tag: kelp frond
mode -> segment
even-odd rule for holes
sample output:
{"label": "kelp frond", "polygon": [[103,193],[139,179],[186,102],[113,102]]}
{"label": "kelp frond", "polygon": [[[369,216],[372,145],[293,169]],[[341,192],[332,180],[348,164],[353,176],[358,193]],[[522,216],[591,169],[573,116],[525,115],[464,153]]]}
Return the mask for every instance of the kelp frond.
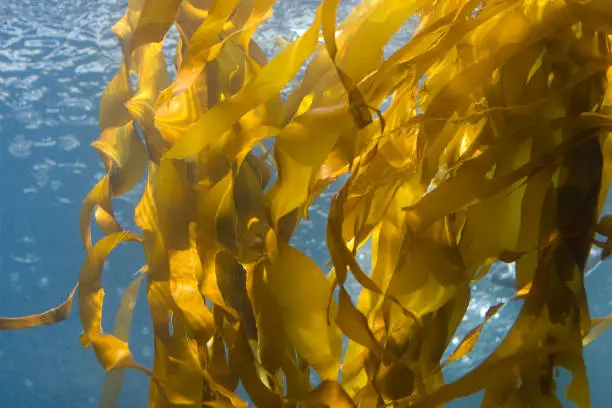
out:
{"label": "kelp frond", "polygon": [[[272,14],[273,0],[129,0],[127,12],[113,28],[124,54],[120,68],[103,93],[100,104],[100,139],[94,143],[109,171],[85,198],[80,220],[87,257],[78,280],[78,304],[84,331],[80,341],[94,350],[102,367],[110,372],[102,403],[112,407],[121,379],[112,370],[134,367],[151,375],[150,406],[247,406],[235,392],[240,382],[255,406],[434,407],[484,389],[482,407],[558,407],[554,368],[561,365],[573,374],[565,395],[579,407],[591,406],[582,347],[611,324],[612,319],[590,317],[584,285],[585,265],[596,231],[607,240],[594,242],[609,253],[610,217],[600,217],[612,175],[611,96],[607,83],[611,65],[612,3],[607,0],[365,0],[337,27],[338,0],[322,0],[310,27],[268,61],[252,35]],[[504,304],[492,305],[481,324],[468,333],[447,360],[442,359],[471,301],[470,283],[481,278],[496,261],[516,264],[516,296],[523,301],[518,317],[499,346],[480,365],[456,381],[445,385],[441,369],[471,353],[484,325]],[[104,293],[101,280],[103,261],[117,244],[138,241],[145,249],[147,267],[124,296],[114,334],[104,332],[101,323]],[[291,244],[292,235],[320,194],[336,180],[344,182],[331,201],[326,236],[333,269],[328,275],[308,256]],[[150,371],[134,361],[127,342],[134,295],[143,276],[154,327],[155,361]],[[129,191],[146,175],[146,187],[134,215],[139,232],[124,231],[114,217],[112,199]],[[69,311],[74,291],[64,305],[37,316],[0,320],[1,329],[18,329],[63,320]],[[170,79],[162,52],[162,41],[173,24],[181,35],[175,56],[177,74]],[[385,59],[383,50],[394,34],[415,14],[420,20],[412,38]],[[369,239],[372,243],[371,274],[357,262],[355,251]],[[355,304],[345,286],[350,273],[363,289]],[[106,236],[94,243],[91,237],[91,218]],[[286,96],[280,96],[306,63],[306,70]],[[273,151],[260,154],[263,141],[273,141]],[[322,380],[312,384],[310,369]],[[350,343],[343,354],[342,338]]]}

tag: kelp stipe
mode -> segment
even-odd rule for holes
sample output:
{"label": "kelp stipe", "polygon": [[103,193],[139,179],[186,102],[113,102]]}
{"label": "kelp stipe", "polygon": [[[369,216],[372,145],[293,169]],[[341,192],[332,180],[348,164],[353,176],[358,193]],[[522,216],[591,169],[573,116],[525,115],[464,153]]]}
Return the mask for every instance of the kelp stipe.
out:
{"label": "kelp stipe", "polygon": [[[558,407],[554,369],[560,365],[572,373],[566,397],[580,407],[591,406],[582,348],[612,323],[610,318],[589,316],[583,277],[590,246],[597,245],[609,254],[610,217],[599,218],[611,179],[610,52],[612,5],[609,1],[505,0],[365,0],[336,28],[337,0],[323,0],[310,27],[268,62],[251,35],[271,14],[274,0],[130,0],[125,16],[113,27],[123,52],[122,66],[103,94],[100,106],[101,138],[94,143],[109,172],[86,197],[81,214],[81,232],[87,254],[78,282],[78,305],[84,329],[80,342],[93,349],[108,375],[101,405],[114,406],[122,368],[136,368],[151,376],[151,407],[248,405],[235,392],[240,381],[255,406],[434,407],[484,389],[482,407]],[[470,353],[484,325],[502,306],[492,305],[481,324],[468,333],[445,362],[441,359],[470,303],[470,283],[483,277],[495,261],[516,262],[516,299],[524,300],[519,316],[503,341],[481,365],[453,383],[445,384],[440,369]],[[128,241],[141,242],[148,262],[125,295],[114,334],[105,333],[100,325],[104,293],[101,283],[103,261],[117,244]],[[332,269],[328,275],[289,242],[312,202],[340,175],[347,180],[333,199],[326,228]],[[151,371],[135,362],[129,350],[129,325],[134,293],[144,276],[154,327],[155,360]],[[124,231],[114,218],[112,199],[129,191],[145,176],[147,186],[134,214],[140,232]],[[19,329],[66,319],[75,291],[64,304],[40,315],[0,320],[1,329]],[[415,13],[421,22],[411,40],[385,60],[382,50],[394,33]],[[181,35],[175,58],[177,76],[169,79],[160,45],[172,24]],[[356,250],[370,238],[372,242],[372,274],[366,273],[355,259]],[[311,56],[304,77],[285,99],[279,93]],[[363,288],[355,306],[344,286],[349,272]],[[254,147],[273,136],[274,151],[258,156]],[[91,243],[91,217],[106,236]],[[323,381],[315,388],[309,380],[312,367]],[[342,356],[342,336],[350,341]],[[391,98],[383,114],[378,107]],[[130,74],[139,78],[133,89]],[[597,231],[606,240],[593,240]]]}

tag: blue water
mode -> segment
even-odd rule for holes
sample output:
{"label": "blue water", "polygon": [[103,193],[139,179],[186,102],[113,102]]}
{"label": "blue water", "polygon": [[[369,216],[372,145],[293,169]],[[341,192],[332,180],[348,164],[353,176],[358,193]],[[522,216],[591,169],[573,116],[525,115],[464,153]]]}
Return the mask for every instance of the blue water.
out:
{"label": "blue water", "polygon": [[[94,149],[88,145],[98,137],[97,119],[99,95],[116,71],[121,57],[118,45],[109,28],[125,11],[126,1],[90,0],[0,0],[0,315],[7,316],[41,312],[62,302],[75,282],[85,255],[78,231],[78,216],[82,199],[103,173],[104,169]],[[83,349],[78,341],[81,327],[76,309],[68,320],[57,325],[17,332],[0,332],[0,408],[77,408],[98,406],[104,375],[91,351]],[[135,244],[127,244],[113,253],[105,269],[104,280],[106,295],[104,326],[110,332],[121,293],[143,262],[142,250]],[[257,36],[270,44],[278,36],[291,40],[310,23],[316,1],[282,0],[275,16]],[[595,407],[608,407],[607,388],[612,379],[612,354],[606,346],[612,339],[607,333],[586,349],[586,354]],[[295,243],[322,265],[327,261],[324,240],[325,211],[329,201],[329,194],[311,212],[311,221],[300,228]],[[501,339],[517,308],[509,307],[491,322],[472,357],[463,360],[446,373],[449,378],[456,377],[489,352]],[[507,287],[485,279],[474,289],[475,297],[460,331],[464,332],[478,323],[489,306],[512,295]],[[137,360],[149,367],[152,361],[151,326],[144,295],[137,304],[134,315],[131,346]],[[589,277],[588,285],[593,315],[600,316],[612,312],[612,278],[609,265],[604,263]],[[147,407],[148,380],[142,373],[127,372],[120,403],[121,407]],[[139,189],[116,202],[119,219],[129,225],[133,207],[140,194]],[[453,406],[476,406],[478,396]],[[369,253],[367,247],[359,256],[367,264]],[[340,15],[347,12],[350,1],[345,3]]]}

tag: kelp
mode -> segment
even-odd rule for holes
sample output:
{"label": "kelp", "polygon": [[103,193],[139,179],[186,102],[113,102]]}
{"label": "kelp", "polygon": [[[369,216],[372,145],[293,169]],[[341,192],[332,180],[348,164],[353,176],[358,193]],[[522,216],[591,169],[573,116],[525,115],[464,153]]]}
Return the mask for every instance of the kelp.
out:
{"label": "kelp", "polygon": [[[273,0],[129,0],[126,15],[113,27],[123,53],[122,64],[100,99],[100,139],[94,143],[108,171],[86,197],[79,221],[87,257],[78,280],[78,306],[83,327],[82,344],[93,349],[102,367],[109,372],[101,406],[113,406],[121,386],[121,370],[135,368],[150,375],[150,407],[248,405],[236,392],[240,383],[255,406],[434,407],[484,389],[483,407],[560,407],[554,368],[563,367],[573,375],[565,396],[579,407],[591,406],[582,348],[610,325],[611,318],[590,316],[584,284],[585,265],[592,244],[610,254],[611,216],[600,218],[612,176],[611,62],[612,4],[605,0],[364,0],[336,27],[338,0],[322,0],[311,26],[268,61],[252,35],[272,14]],[[519,315],[500,345],[476,368],[447,385],[440,370],[471,352],[485,324],[504,304],[493,305],[444,362],[442,358],[470,304],[470,284],[486,275],[494,262],[516,263],[516,294],[509,301],[522,300]],[[113,248],[129,240],[143,245],[147,265],[124,296],[113,335],[102,330],[102,265]],[[325,236],[332,270],[328,273],[291,243],[295,230],[307,217],[310,206],[335,181],[343,183],[332,199]],[[151,371],[135,362],[129,349],[130,314],[140,280],[145,277],[156,353]],[[139,231],[126,231],[114,217],[112,199],[133,189],[146,174],[146,184],[134,218]],[[66,319],[74,291],[65,304],[40,315],[0,320],[0,329],[21,329]],[[383,49],[408,18],[417,15],[420,21],[411,39],[385,59]],[[175,55],[176,75],[171,79],[163,58],[162,43],[173,24],[181,35]],[[356,253],[367,240],[372,242],[371,274],[357,262]],[[362,288],[358,299],[351,299],[345,286],[350,273]],[[281,93],[305,64],[305,73],[283,98]],[[105,236],[93,244],[91,218]],[[311,369],[321,380],[312,382]],[[349,339],[343,354],[342,339]]]}

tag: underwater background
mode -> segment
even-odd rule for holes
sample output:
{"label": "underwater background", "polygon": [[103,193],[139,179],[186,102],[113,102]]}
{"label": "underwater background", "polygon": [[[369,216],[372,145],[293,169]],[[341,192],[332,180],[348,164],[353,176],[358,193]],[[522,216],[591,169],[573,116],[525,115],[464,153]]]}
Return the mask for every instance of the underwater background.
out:
{"label": "underwater background", "polygon": [[[98,138],[98,102],[103,89],[116,72],[122,57],[118,42],[109,29],[125,12],[127,0],[0,0],[0,316],[14,316],[38,313],[61,303],[74,285],[85,256],[78,230],[78,218],[83,197],[105,173],[102,162],[90,143]],[[105,375],[91,350],[84,349],[79,342],[81,327],[75,307],[68,320],[51,326],[12,332],[0,331],[0,408],[61,407],[94,407],[98,405]],[[263,25],[254,38],[270,57],[284,40],[292,41],[311,23],[319,0],[282,0],[275,4],[275,16]],[[119,247],[110,257],[103,276],[106,293],[104,324],[111,328],[122,291],[145,260],[140,246],[134,244]],[[497,265],[492,273],[473,287],[473,300],[455,341],[482,320],[489,306],[509,298],[513,294],[511,266]],[[610,407],[609,387],[612,382],[612,333],[605,333],[585,350],[594,407]],[[303,223],[292,242],[323,267],[329,259],[325,242],[326,214],[333,191],[329,191],[310,209],[310,220]],[[486,327],[473,353],[445,370],[446,379],[456,378],[482,360],[499,342],[520,308],[519,302],[506,306]],[[612,313],[612,268],[608,262],[597,265],[595,256],[586,282],[592,316],[602,316]],[[138,362],[151,367],[153,356],[151,324],[145,297],[141,295],[135,309],[130,344]],[[122,407],[146,407],[148,403],[148,379],[143,373],[127,371],[120,403]],[[131,227],[133,211],[142,191],[142,186],[115,200],[118,222]],[[390,49],[407,41],[416,20],[408,22],[392,41]],[[173,29],[166,43],[168,67],[172,69],[171,53],[176,45],[177,32]],[[477,395],[449,405],[456,407],[479,406]],[[345,16],[357,0],[342,1],[339,18]],[[366,269],[370,256],[367,244],[358,257]],[[561,393],[570,378],[561,373],[559,386]],[[357,296],[356,284],[351,295]]]}

